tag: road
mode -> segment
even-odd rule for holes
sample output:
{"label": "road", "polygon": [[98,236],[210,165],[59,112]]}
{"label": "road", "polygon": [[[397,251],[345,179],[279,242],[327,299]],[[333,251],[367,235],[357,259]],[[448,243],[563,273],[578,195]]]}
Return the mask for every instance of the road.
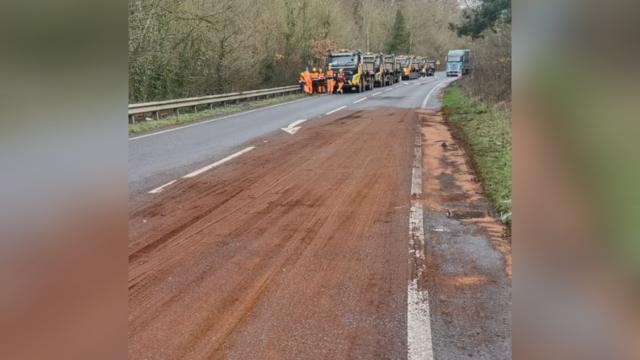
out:
{"label": "road", "polygon": [[[402,82],[391,88],[378,89],[360,94],[348,94],[332,96],[315,96],[288,103],[233,115],[209,122],[203,122],[184,127],[129,138],[129,157],[128,161],[129,191],[131,198],[149,189],[153,189],[206,164],[212,159],[226,157],[243,144],[259,137],[264,137],[298,120],[311,120],[319,118],[336,109],[346,106],[349,110],[365,108],[373,106],[390,106],[406,108],[419,108],[427,93],[436,83],[445,79],[443,74],[439,72],[438,77],[424,80]],[[433,96],[429,106],[437,106],[437,98]],[[366,100],[354,103],[366,97]]]}
{"label": "road", "polygon": [[[458,359],[467,358],[506,359],[511,357],[510,314],[510,246],[500,237],[500,225],[487,214],[488,206],[477,185],[469,180],[472,173],[438,113],[438,92],[449,80],[438,74],[438,78],[420,79],[361,94],[317,96],[269,108],[130,139],[129,348],[131,359]],[[445,151],[442,141],[451,144]]]}

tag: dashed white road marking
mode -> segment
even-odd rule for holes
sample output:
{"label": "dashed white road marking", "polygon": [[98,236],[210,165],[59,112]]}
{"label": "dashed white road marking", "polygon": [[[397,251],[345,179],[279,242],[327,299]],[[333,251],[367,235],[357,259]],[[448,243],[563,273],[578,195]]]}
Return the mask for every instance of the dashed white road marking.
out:
{"label": "dashed white road marking", "polygon": [[303,119],[294,122],[288,125],[287,128],[281,128],[281,130],[282,130],[292,135],[293,135],[302,128],[296,125],[298,125],[308,120],[304,119]]}
{"label": "dashed white road marking", "polygon": [[256,148],[254,147],[249,147],[242,150],[224,158],[212,164],[206,166],[186,175],[182,178],[192,178],[214,168],[223,164],[230,160],[235,158]]}
{"label": "dashed white road marking", "polygon": [[373,94],[370,96],[374,97],[379,95],[383,93],[382,92],[378,92]]}
{"label": "dashed white road marking", "polygon": [[418,127],[414,150],[414,160],[412,169],[411,202],[409,228],[409,260],[408,265],[411,276],[407,288],[407,330],[408,360],[433,360],[432,339],[428,293],[426,289],[420,289],[417,281],[425,275],[426,267],[424,223],[422,200],[422,142],[420,125]]}
{"label": "dashed white road marking", "polygon": [[353,102],[355,104],[359,103],[366,100],[368,98],[366,97],[359,99]]}
{"label": "dashed white road marking", "polygon": [[346,108],[348,107],[346,106],[342,106],[329,112],[324,115],[330,115]]}
{"label": "dashed white road marking", "polygon": [[148,192],[150,194],[156,194],[161,192],[167,187],[175,183],[178,180],[173,180],[163,185]]}

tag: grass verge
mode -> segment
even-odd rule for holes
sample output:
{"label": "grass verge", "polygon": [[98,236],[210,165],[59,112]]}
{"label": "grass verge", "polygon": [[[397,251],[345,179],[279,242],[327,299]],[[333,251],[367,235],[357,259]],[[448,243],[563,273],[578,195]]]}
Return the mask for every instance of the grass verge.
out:
{"label": "grass verge", "polygon": [[302,94],[294,94],[285,96],[246,102],[225,106],[216,107],[212,109],[189,113],[184,113],[178,116],[173,115],[156,120],[142,121],[127,125],[129,135],[139,134],[174,126],[180,125],[210,118],[219,117],[258,108],[286,102],[298,99],[306,96]]}
{"label": "grass verge", "polygon": [[504,222],[509,226],[511,225],[512,199],[512,178],[511,171],[512,165],[511,112],[495,109],[464,94],[460,87],[453,85],[445,90],[443,101],[443,109],[447,120],[453,131],[455,136],[465,144],[474,167],[481,181],[486,195]]}

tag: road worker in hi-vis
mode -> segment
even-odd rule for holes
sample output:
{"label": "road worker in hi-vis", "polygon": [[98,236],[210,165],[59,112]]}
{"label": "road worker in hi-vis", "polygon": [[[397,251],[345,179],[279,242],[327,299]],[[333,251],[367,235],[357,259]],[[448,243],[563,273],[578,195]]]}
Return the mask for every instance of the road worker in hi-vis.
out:
{"label": "road worker in hi-vis", "polygon": [[331,65],[330,64],[326,73],[327,92],[330,94],[333,94],[334,90],[335,83],[335,79],[334,72]]}
{"label": "road worker in hi-vis", "polygon": [[338,71],[336,78],[337,82],[337,88],[336,93],[344,94],[343,93],[343,88],[345,81],[345,76],[344,71],[341,67]]}
{"label": "road worker in hi-vis", "polygon": [[326,91],[326,80],[325,73],[323,68],[319,68],[319,93],[325,93]]}
{"label": "road worker in hi-vis", "polygon": [[311,70],[312,88],[312,92],[315,93],[319,93],[320,89],[319,86],[319,73],[317,68],[315,67],[314,66]]}
{"label": "road worker in hi-vis", "polygon": [[306,67],[304,72],[302,73],[304,85],[304,90],[306,94],[311,95],[313,94],[313,85],[310,70],[309,72],[309,67]]}

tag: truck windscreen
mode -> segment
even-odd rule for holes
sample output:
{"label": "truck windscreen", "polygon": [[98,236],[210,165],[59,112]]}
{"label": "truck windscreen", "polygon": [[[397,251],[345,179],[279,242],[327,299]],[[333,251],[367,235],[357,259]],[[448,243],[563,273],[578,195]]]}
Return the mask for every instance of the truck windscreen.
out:
{"label": "truck windscreen", "polygon": [[451,62],[458,62],[462,61],[462,57],[460,56],[448,56],[448,61]]}
{"label": "truck windscreen", "polygon": [[356,57],[352,55],[343,55],[341,56],[333,56],[329,57],[328,62],[328,64],[335,68],[340,67],[352,67],[356,66]]}

